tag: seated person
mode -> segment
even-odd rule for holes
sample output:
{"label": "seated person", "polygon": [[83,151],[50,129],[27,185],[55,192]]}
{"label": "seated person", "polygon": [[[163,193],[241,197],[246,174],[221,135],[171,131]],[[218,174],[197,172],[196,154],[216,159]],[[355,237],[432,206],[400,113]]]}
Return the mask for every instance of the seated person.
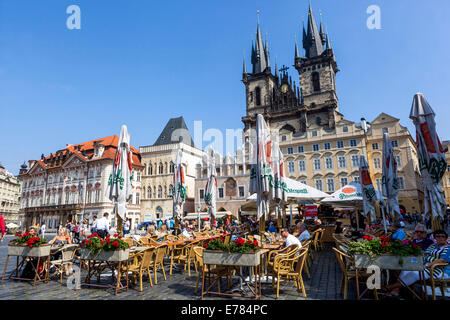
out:
{"label": "seated person", "polygon": [[297,228],[300,234],[298,238],[298,240],[301,242],[310,239],[311,236],[307,229],[307,226],[303,223],[299,223],[297,226]]}
{"label": "seated person", "polygon": [[290,245],[295,244],[299,246],[301,248],[302,246],[301,242],[296,237],[289,233],[289,231],[286,227],[281,230],[281,234],[282,236],[285,240],[285,247],[289,247]]}
{"label": "seated person", "polygon": [[430,245],[435,244],[432,240],[427,237],[427,233],[424,225],[418,224],[415,229],[414,236],[414,240],[413,238],[412,242],[417,245],[420,245],[423,251],[426,251]]}
{"label": "seated person", "polygon": [[[426,268],[424,274],[425,279],[429,279],[432,266],[438,263],[450,263],[450,247],[447,243],[448,235],[444,230],[438,230],[433,233],[433,235],[437,243],[430,245],[424,253],[424,262]],[[399,277],[406,286],[410,286],[419,280],[419,271],[402,271]],[[443,276],[443,279],[450,279],[450,265],[446,265],[443,270],[441,269],[435,269],[433,275],[435,279],[439,279]],[[399,290],[402,286],[402,282],[398,281],[383,288],[388,291],[390,295],[398,296]]]}
{"label": "seated person", "polygon": [[391,239],[393,240],[397,240],[395,239],[402,241],[406,239],[406,233],[404,232],[402,224],[400,222],[396,222],[391,228],[393,232]]}
{"label": "seated person", "polygon": [[182,235],[187,238],[191,238],[192,236],[191,230],[191,226],[189,224],[185,224],[184,227],[184,229],[182,231]]}
{"label": "seated person", "polygon": [[315,219],[314,221],[314,225],[311,230],[313,232],[319,229],[322,229],[323,228],[322,223],[320,219]]}
{"label": "seated person", "polygon": [[58,230],[58,234],[48,243],[53,246],[58,246],[72,243],[67,231],[67,229],[60,227]]}
{"label": "seated person", "polygon": [[336,223],[335,234],[342,234],[344,230],[343,226],[342,228],[342,223],[343,222],[339,221],[337,222]]}
{"label": "seated person", "polygon": [[145,237],[153,237],[157,236],[156,229],[154,225],[150,225],[147,230],[147,235],[146,233]]}
{"label": "seated person", "polygon": [[277,230],[273,222],[270,222],[270,227],[269,225],[268,232],[271,233],[276,233],[277,231]]}

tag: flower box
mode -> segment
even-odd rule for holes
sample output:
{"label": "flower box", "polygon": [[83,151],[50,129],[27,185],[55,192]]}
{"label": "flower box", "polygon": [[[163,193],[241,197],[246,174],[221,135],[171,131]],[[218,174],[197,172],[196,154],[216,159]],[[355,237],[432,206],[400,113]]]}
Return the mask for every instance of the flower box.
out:
{"label": "flower box", "polygon": [[217,251],[205,250],[203,253],[203,259],[205,264],[214,265],[239,266],[256,266],[260,265],[260,256],[261,256],[259,251],[250,253],[243,253],[245,254],[237,253],[229,253],[221,251]]}
{"label": "flower box", "polygon": [[114,262],[125,261],[129,259],[129,249],[124,250],[106,251],[101,251],[97,253],[93,254],[91,252],[89,249],[82,248],[81,250],[80,248],[80,259],[87,260],[92,260],[105,261]]}
{"label": "flower box", "polygon": [[17,245],[8,245],[8,255],[11,256],[35,257],[46,257],[50,255],[50,251],[51,247],[50,245],[43,245],[36,247],[34,247],[30,248],[29,246]]}
{"label": "flower box", "polygon": [[421,271],[425,270],[424,269],[423,256],[400,256],[386,255],[378,256],[373,260],[367,255],[363,255],[355,254],[355,267],[360,268],[366,268],[372,265],[378,266],[380,269],[393,270]]}

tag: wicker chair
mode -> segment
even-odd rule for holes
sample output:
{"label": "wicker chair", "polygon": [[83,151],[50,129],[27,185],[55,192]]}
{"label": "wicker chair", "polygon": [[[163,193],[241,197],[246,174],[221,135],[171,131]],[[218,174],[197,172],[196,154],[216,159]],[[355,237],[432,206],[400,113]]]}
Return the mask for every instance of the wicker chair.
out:
{"label": "wicker chair", "polygon": [[172,271],[174,262],[178,264],[184,264],[185,270],[186,268],[186,263],[187,263],[190,252],[190,248],[192,245],[192,243],[188,243],[186,244],[178,245],[173,247],[171,254],[170,271],[169,275],[172,275]]}
{"label": "wicker chair", "polygon": [[302,250],[307,250],[306,258],[305,261],[304,270],[306,273],[308,277],[308,279],[311,279],[310,268],[312,265],[312,259],[310,253],[311,249],[310,251],[311,240],[306,240],[302,245]]}
{"label": "wicker chair", "polygon": [[74,244],[68,244],[70,245],[65,245],[58,250],[57,252],[61,252],[62,257],[59,259],[50,261],[50,266],[55,268],[55,272],[51,275],[53,276],[58,275],[60,276],[60,281],[62,284],[64,270],[66,269],[67,273],[69,273],[69,268],[70,270],[74,257],[76,249],[77,251],[78,245]]}
{"label": "wicker chair", "polygon": [[160,268],[161,269],[164,277],[164,280],[167,280],[164,267],[164,259],[166,251],[166,246],[164,245],[157,247],[156,252],[153,261],[153,268],[155,279],[155,284],[157,284],[157,272]]}
{"label": "wicker chair", "polygon": [[276,264],[282,259],[288,259],[294,256],[300,249],[298,245],[293,244],[288,247],[284,248],[280,250],[273,250],[268,253],[267,260],[267,274],[271,274],[273,275],[275,268]]}
{"label": "wicker chair", "polygon": [[137,276],[139,276],[140,286],[140,290],[142,293],[143,289],[143,277],[144,273],[147,273],[149,280],[150,285],[153,286],[151,277],[150,273],[150,269],[152,265],[153,260],[152,259],[155,252],[155,248],[150,248],[140,253],[136,263],[134,263],[128,267],[128,272],[132,272],[132,276],[136,279]]}
{"label": "wicker chair", "polygon": [[431,285],[432,293],[432,299],[436,301],[436,294],[435,290],[439,287],[441,292],[442,297],[445,301],[446,296],[445,295],[446,288],[448,288],[450,281],[450,279],[443,279],[443,278],[445,274],[444,267],[448,266],[448,264],[446,263],[437,263],[431,267],[430,274],[433,275],[435,270],[438,269],[442,269],[441,277],[437,279],[436,279],[432,276],[431,275],[430,279],[426,280],[426,285]]}
{"label": "wicker chair", "polygon": [[123,241],[127,243],[129,247],[130,247],[134,246],[134,242],[133,238],[123,238]]}
{"label": "wicker chair", "polygon": [[203,260],[203,251],[206,250],[202,247],[195,246],[193,249],[194,255],[195,253],[196,260],[199,265],[198,276],[194,292],[195,294],[197,293],[200,280],[203,274],[202,271],[208,276],[209,282],[211,275],[215,275],[218,279],[218,289],[220,293],[220,282],[222,277],[227,277],[227,288],[229,288],[231,284],[231,278],[230,273],[228,268],[224,267],[212,267],[208,265],[204,265]]}
{"label": "wicker chair", "polygon": [[[276,277],[277,281],[276,298],[280,297],[279,296],[279,286],[281,282],[289,280],[292,278],[294,279],[299,292],[302,290],[303,297],[306,298],[306,293],[303,281],[302,274],[303,269],[305,265],[305,262],[309,249],[301,249],[300,255],[295,257],[281,259],[275,266],[275,271],[273,276],[272,289],[274,291],[274,280]],[[282,280],[284,276],[287,280]]]}

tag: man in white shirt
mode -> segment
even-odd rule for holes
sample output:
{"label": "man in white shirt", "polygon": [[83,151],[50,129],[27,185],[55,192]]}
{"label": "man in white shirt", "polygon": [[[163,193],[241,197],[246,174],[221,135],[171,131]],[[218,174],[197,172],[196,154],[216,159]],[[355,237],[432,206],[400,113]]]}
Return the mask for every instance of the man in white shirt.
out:
{"label": "man in white shirt", "polygon": [[301,242],[310,239],[311,236],[307,229],[306,225],[304,223],[300,223],[297,225],[298,231],[299,229],[300,234],[298,238],[298,240]]}
{"label": "man in white shirt", "polygon": [[109,233],[109,218],[108,220],[109,215],[106,211],[103,216],[102,218],[98,219],[95,225],[96,231],[98,235],[102,238],[105,238]]}
{"label": "man in white shirt", "polygon": [[282,237],[286,239],[286,241],[285,246],[287,247],[294,244],[298,245],[301,249],[302,245],[301,242],[294,236],[290,234],[287,228],[283,228],[281,231],[281,233]]}
{"label": "man in white shirt", "polygon": [[40,229],[41,237],[42,238],[44,238],[45,240],[45,235],[46,227],[45,223],[43,223]]}

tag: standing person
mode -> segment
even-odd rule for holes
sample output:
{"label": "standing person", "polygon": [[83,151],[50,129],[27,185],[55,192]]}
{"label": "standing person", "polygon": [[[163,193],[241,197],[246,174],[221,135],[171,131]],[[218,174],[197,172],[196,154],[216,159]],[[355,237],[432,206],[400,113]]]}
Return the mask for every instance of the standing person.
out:
{"label": "standing person", "polygon": [[85,219],[82,221],[81,228],[80,232],[82,239],[86,239],[87,237],[87,233],[89,229],[89,226],[88,221],[89,220]]}
{"label": "standing person", "polygon": [[5,236],[6,230],[6,228],[4,220],[3,215],[0,215],[0,224],[1,236],[1,240],[3,240]]}
{"label": "standing person", "polygon": [[109,233],[110,226],[109,217],[109,213],[107,212],[105,212],[102,218],[98,219],[95,226],[96,230],[96,233],[102,238],[106,238],[106,237]]}
{"label": "standing person", "polygon": [[96,226],[95,228],[96,224],[97,216],[95,215],[94,214],[93,219],[91,225],[90,231],[92,235],[93,234],[96,233]]}
{"label": "standing person", "polygon": [[42,223],[40,230],[40,232],[41,238],[45,239],[45,235],[46,227],[45,223],[46,222]]}
{"label": "standing person", "polygon": [[171,230],[170,224],[170,220],[168,219],[166,219],[165,223],[167,227],[168,230]]}
{"label": "standing person", "polygon": [[129,219],[125,220],[125,221],[123,225],[123,234],[125,235],[129,233],[130,231],[130,219]]}

